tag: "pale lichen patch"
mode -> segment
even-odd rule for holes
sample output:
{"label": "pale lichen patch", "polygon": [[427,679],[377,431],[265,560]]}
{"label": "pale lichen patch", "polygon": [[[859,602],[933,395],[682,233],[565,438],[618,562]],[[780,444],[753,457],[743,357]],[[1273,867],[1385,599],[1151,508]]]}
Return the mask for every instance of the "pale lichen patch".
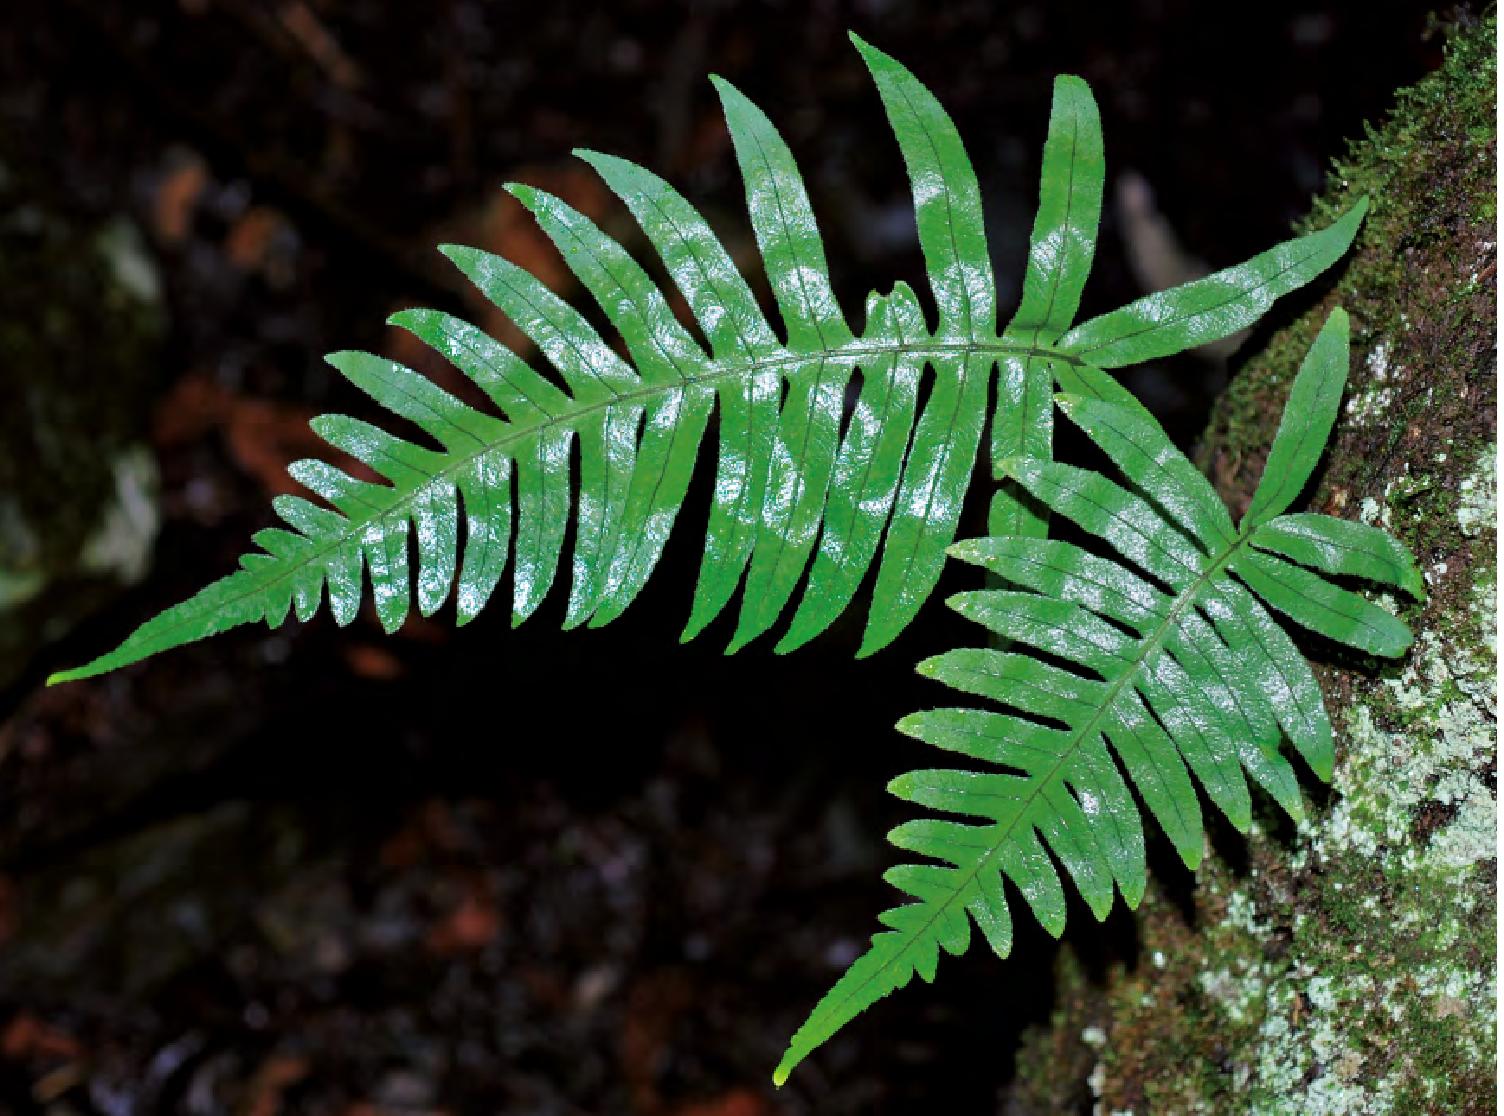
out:
{"label": "pale lichen patch", "polygon": [[[1496,1029],[1492,957],[1479,958],[1478,918],[1491,917],[1490,862],[1496,855],[1496,800],[1490,782],[1495,746],[1495,590],[1493,569],[1474,565],[1471,589],[1448,595],[1443,616],[1425,625],[1405,665],[1357,693],[1340,722],[1342,744],[1332,802],[1299,825],[1288,865],[1320,888],[1295,912],[1254,866],[1238,877],[1219,865],[1203,869],[1202,892],[1216,900],[1221,916],[1206,955],[1218,960],[1193,978],[1216,1027],[1243,1036],[1229,1074],[1245,1111],[1342,1114],[1415,1112],[1417,1100],[1447,1095],[1448,1082],[1491,1072]],[[1479,467],[1461,497],[1492,500],[1492,471]],[[1293,936],[1289,950],[1272,959],[1264,945],[1280,931]],[[1431,1070],[1419,1069],[1411,1052],[1429,1049]],[[1369,499],[1366,517],[1380,518],[1380,502]],[[1446,1065],[1447,1078],[1427,1077],[1437,1063]]]}
{"label": "pale lichen patch", "polygon": [[1463,479],[1459,487],[1459,502],[1457,512],[1457,522],[1464,536],[1475,537],[1486,527],[1494,523],[1496,514],[1496,449],[1490,445],[1480,459],[1477,468],[1467,477]]}

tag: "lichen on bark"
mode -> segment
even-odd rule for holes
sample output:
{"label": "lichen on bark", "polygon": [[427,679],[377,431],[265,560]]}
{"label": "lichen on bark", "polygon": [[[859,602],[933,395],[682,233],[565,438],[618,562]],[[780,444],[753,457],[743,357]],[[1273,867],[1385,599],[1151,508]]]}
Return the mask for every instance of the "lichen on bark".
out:
{"label": "lichen on bark", "polygon": [[1333,305],[1346,306],[1356,327],[1348,402],[1310,502],[1313,510],[1382,524],[1410,544],[1426,574],[1426,603],[1380,598],[1413,626],[1418,640],[1406,661],[1386,666],[1308,643],[1338,732],[1338,765],[1331,789],[1309,784],[1310,818],[1296,830],[1267,810],[1248,840],[1216,841],[1189,894],[1172,901],[1173,880],[1154,888],[1137,915],[1138,955],[1089,980],[1068,947],[1061,956],[1053,1023],[1025,1040],[1012,1112],[1059,1111],[1063,1099],[1088,1099],[1100,1113],[1458,1113],[1493,1111],[1495,1068],[1495,629],[1495,18],[1455,28],[1441,69],[1399,95],[1394,111],[1340,159],[1308,222],[1319,226],[1365,193],[1374,204],[1357,246],[1333,287],[1241,369],[1215,408],[1199,459],[1235,510],[1250,498],[1298,362]]}

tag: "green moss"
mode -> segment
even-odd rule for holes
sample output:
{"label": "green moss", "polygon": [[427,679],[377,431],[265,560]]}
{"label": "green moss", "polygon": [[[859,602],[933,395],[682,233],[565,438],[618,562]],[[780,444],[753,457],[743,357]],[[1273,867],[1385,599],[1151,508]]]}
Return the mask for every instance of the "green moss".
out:
{"label": "green moss", "polygon": [[1386,429],[1391,451],[1404,439],[1407,426],[1426,417],[1429,405],[1448,400],[1444,377],[1417,394],[1399,391],[1416,359],[1439,367],[1469,369],[1478,363],[1481,344],[1491,348],[1492,332],[1475,324],[1492,321],[1493,260],[1495,19],[1460,31],[1448,44],[1445,64],[1437,73],[1397,95],[1397,106],[1381,128],[1370,128],[1334,166],[1328,185],[1299,229],[1303,232],[1326,224],[1362,196],[1370,197],[1371,209],[1348,267],[1321,305],[1281,332],[1242,370],[1219,401],[1203,442],[1202,459],[1235,498],[1252,493],[1290,381],[1331,306],[1344,305],[1353,316],[1359,358],[1347,417]]}
{"label": "green moss", "polygon": [[[1318,670],[1339,736],[1339,758],[1331,791],[1319,791],[1297,830],[1267,813],[1231,860],[1212,854],[1198,870],[1190,902],[1170,903],[1154,888],[1139,911],[1139,957],[1110,970],[1105,983],[1067,984],[1062,1020],[1106,1019],[1095,1079],[1102,1112],[1404,1113],[1492,1111],[1495,1066],[1495,588],[1494,171],[1494,19],[1458,31],[1441,70],[1398,97],[1396,111],[1341,159],[1308,224],[1321,224],[1365,193],[1374,205],[1358,246],[1332,292],[1246,364],[1218,404],[1203,443],[1201,458],[1233,506],[1245,503],[1255,486],[1290,382],[1319,325],[1339,302],[1354,316],[1355,352],[1348,403],[1311,504],[1314,510],[1386,525],[1413,548],[1426,576],[1428,601],[1380,600],[1411,622],[1419,638],[1407,661],[1383,668],[1359,662]],[[1038,1057],[1027,1068],[1047,1081],[1058,1070]]]}
{"label": "green moss", "polygon": [[[1247,875],[1214,858],[1197,876],[1196,935],[1171,907],[1147,903],[1145,953],[1151,956],[1169,926],[1185,932],[1172,940],[1184,950],[1171,973],[1122,974],[1109,994],[1115,1028],[1109,1052],[1107,1101],[1122,1109],[1145,1104],[1151,1110],[1353,1113],[1482,1111],[1492,1093],[1495,1030],[1493,913],[1494,799],[1494,577],[1491,525],[1462,580],[1468,591],[1446,593],[1442,613],[1428,609],[1416,649],[1404,666],[1340,691],[1342,750],[1329,806],[1312,812],[1289,843],[1254,835]],[[1491,457],[1461,476],[1456,488],[1481,503],[1493,493]],[[1118,1054],[1118,1027],[1153,1051]],[[1452,537],[1468,540],[1461,510]]]}

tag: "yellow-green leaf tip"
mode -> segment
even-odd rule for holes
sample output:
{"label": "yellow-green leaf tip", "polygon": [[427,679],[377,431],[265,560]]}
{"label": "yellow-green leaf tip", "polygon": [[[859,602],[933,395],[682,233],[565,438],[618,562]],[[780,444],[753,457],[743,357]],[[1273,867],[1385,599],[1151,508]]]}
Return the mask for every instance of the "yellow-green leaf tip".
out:
{"label": "yellow-green leaf tip", "polygon": [[994,469],[996,476],[1000,479],[1017,479],[1020,465],[1024,459],[1016,455],[999,459],[995,462]]}
{"label": "yellow-green leaf tip", "polygon": [[510,182],[503,185],[503,189],[514,197],[525,206],[531,207],[535,205],[539,199],[541,192],[535,188],[519,182]]}
{"label": "yellow-green leaf tip", "polygon": [[717,74],[711,74],[709,79],[721,100],[724,108],[729,113],[734,110],[752,109],[760,112],[753,103],[732,82]]}
{"label": "yellow-green leaf tip", "polygon": [[[854,32],[847,32],[850,40],[860,53],[875,78],[891,77],[894,71],[907,75],[907,69],[890,55],[865,40]],[[885,74],[879,75],[880,69]]]}
{"label": "yellow-green leaf tip", "polygon": [[958,614],[968,619],[973,619],[977,612],[974,592],[963,592],[952,596],[945,601],[946,606]]}
{"label": "yellow-green leaf tip", "polygon": [[888,793],[896,797],[907,799],[914,783],[912,773],[908,773],[894,777],[889,781],[885,788]]}

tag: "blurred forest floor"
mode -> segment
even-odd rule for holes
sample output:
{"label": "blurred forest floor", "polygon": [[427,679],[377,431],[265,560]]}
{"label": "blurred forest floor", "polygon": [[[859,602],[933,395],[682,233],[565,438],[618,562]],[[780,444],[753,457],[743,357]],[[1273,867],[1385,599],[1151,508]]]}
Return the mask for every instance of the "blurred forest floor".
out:
{"label": "blurred forest floor", "polygon": [[[723,659],[724,629],[679,648],[707,502],[692,493],[660,573],[628,616],[605,631],[558,634],[559,603],[517,633],[496,613],[456,633],[448,611],[383,639],[372,617],[232,635],[90,683],[43,691],[41,681],[233,567],[294,458],[320,452],[306,419],[325,409],[379,417],[319,359],[328,350],[364,346],[457,381],[380,323],[415,303],[465,312],[512,337],[431,247],[456,240],[506,254],[569,294],[566,270],[499,183],[514,178],[549,188],[626,238],[629,222],[569,148],[600,148],[643,162],[681,186],[735,245],[751,242],[727,139],[706,74],[723,73],[768,110],[802,161],[848,311],[868,288],[921,277],[902,162],[845,28],[853,27],[909,64],[955,115],[981,176],[1005,301],[1021,275],[1053,74],[1081,73],[1102,102],[1111,191],[1087,315],[1202,267],[1233,263],[1285,237],[1344,144],[1441,57],[1423,5],[1321,2],[1248,8],[1156,0],[1127,3],[656,3],[513,5],[450,0],[405,12],[380,2],[191,0],[159,4],[12,0],[0,38],[0,375],[11,403],[0,437],[0,1110],[21,1113],[505,1112],[733,1116],[812,1112],[1019,1112],[1009,1080],[1021,1031],[1049,1018],[1052,943],[1031,929],[1006,966],[981,953],[945,964],[938,990],[916,989],[871,1011],[778,1094],[766,1082],[787,1034],[874,927],[893,809],[881,787],[917,755],[888,726],[935,697],[911,668],[958,633],[935,607],[890,651],[858,667],[849,623],[790,660],[759,646]],[[1195,435],[1226,372],[1221,355],[1166,362],[1131,381],[1183,440]],[[1087,959],[1133,956],[1133,925],[1119,913],[1102,928],[1075,917],[1072,938]]]}

